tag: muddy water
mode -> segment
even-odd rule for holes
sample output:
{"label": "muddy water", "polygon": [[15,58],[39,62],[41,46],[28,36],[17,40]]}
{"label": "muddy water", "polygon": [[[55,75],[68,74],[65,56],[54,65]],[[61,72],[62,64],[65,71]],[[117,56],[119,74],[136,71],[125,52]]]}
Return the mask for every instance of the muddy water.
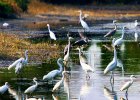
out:
{"label": "muddy water", "polygon": [[[9,82],[10,86],[10,87],[9,91],[4,94],[0,95],[1,100],[25,100],[30,98],[34,98],[36,100],[90,100],[118,100],[121,98],[126,98],[125,95],[125,91],[121,92],[119,89],[124,83],[125,82],[129,80],[129,76],[132,74],[137,76],[137,77],[134,81],[133,85],[130,88],[128,94],[128,99],[131,100],[137,100],[140,96],[140,55],[139,51],[140,49],[140,45],[136,42],[127,42],[123,43],[119,50],[118,48],[117,50],[117,54],[120,64],[118,65],[123,66],[124,70],[123,72],[121,67],[119,67],[114,71],[115,81],[114,85],[109,81],[110,77],[110,73],[106,75],[103,74],[103,71],[107,65],[112,59],[113,57],[113,53],[111,45],[111,41],[109,42],[103,42],[96,40],[92,40],[91,46],[90,46],[86,49],[84,49],[84,53],[87,59],[89,65],[90,65],[95,69],[95,73],[90,73],[90,79],[86,79],[86,76],[80,65],[78,55],[78,51],[75,50],[75,48],[72,50],[70,55],[71,57],[71,72],[70,76],[65,77],[63,85],[61,87],[57,93],[52,94],[51,91],[53,87],[54,83],[53,85],[50,81],[49,83],[42,81],[42,77],[50,71],[58,67],[56,63],[56,59],[52,60],[51,62],[43,63],[42,65],[30,66],[26,66],[23,71],[20,75],[15,75],[14,70],[10,71],[7,70],[7,68],[1,68],[0,71],[0,85],[3,85],[5,81]],[[33,84],[32,80],[33,76],[38,78],[39,85],[37,89],[34,93],[28,95],[24,94],[24,90],[28,87]],[[55,80],[54,84],[55,83],[61,79],[61,76],[58,76]],[[61,55],[63,55],[62,52]]]}

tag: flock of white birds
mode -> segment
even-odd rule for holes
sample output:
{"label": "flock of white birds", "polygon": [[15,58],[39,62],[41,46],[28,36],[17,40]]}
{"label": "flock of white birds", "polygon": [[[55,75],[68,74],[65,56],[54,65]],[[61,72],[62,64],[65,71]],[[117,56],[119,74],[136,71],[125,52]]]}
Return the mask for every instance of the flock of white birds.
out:
{"label": "flock of white birds", "polygon": [[[56,76],[61,75],[62,75],[62,77],[60,81],[55,84],[52,90],[52,92],[55,92],[60,86],[63,82],[65,74],[66,73],[70,73],[70,71],[68,71],[64,70],[64,67],[68,67],[68,66],[70,51],[71,46],[77,45],[78,46],[77,50],[79,50],[79,58],[80,64],[82,68],[85,72],[86,76],[86,79],[90,79],[88,72],[92,72],[94,73],[95,71],[93,67],[87,64],[87,62],[85,58],[84,59],[82,55],[83,53],[81,47],[83,45],[88,43],[88,39],[81,33],[80,32],[81,39],[77,41],[73,44],[71,44],[71,40],[74,38],[68,36],[68,44],[65,48],[64,53],[65,54],[63,59],[61,58],[58,59],[57,62],[59,69],[56,69],[51,71],[46,75],[43,76],[43,80],[46,81],[52,81],[53,83],[53,80]],[[126,26],[125,25],[122,29],[122,35],[121,37],[117,39],[113,38],[112,43],[112,44],[114,51],[114,56],[112,60],[107,66],[104,71],[104,73],[105,75],[110,72],[112,73],[110,80],[111,81],[114,83],[114,77],[113,72],[114,70],[117,66],[117,53],[116,48],[120,46],[123,42],[123,40],[125,32],[125,28],[129,28]],[[27,65],[28,61],[28,50],[26,50],[25,53],[25,58],[22,57],[17,60],[8,67],[8,70],[15,68],[15,73],[18,74],[19,74],[25,65]],[[85,31],[86,30],[90,30],[90,28],[87,23],[86,24],[85,18],[82,14],[82,11],[78,11],[80,12],[79,20],[81,24]],[[37,89],[38,85],[37,78],[33,78],[33,81],[35,84],[26,89],[24,93],[31,93],[35,91]],[[133,78],[136,76],[132,75],[130,77],[131,80],[127,82],[121,87],[120,91],[126,90],[126,94],[128,90],[128,89],[133,83]],[[115,28],[107,33],[104,37],[111,37],[116,33],[117,27],[115,23],[118,21],[116,20],[114,20],[113,23],[115,26]],[[1,86],[0,89],[0,93],[2,94],[6,91],[7,91],[9,87],[8,82],[5,82],[5,85]],[[47,23],[49,34],[51,39],[55,40],[57,39],[55,35],[50,29],[50,25],[48,24]],[[135,22],[133,26],[133,28],[136,28],[138,25],[138,23],[136,19]],[[134,38],[135,36],[135,41],[137,41],[138,37],[137,31],[136,33],[135,31]],[[3,26],[4,27],[8,27],[9,25],[8,23],[4,23]]]}

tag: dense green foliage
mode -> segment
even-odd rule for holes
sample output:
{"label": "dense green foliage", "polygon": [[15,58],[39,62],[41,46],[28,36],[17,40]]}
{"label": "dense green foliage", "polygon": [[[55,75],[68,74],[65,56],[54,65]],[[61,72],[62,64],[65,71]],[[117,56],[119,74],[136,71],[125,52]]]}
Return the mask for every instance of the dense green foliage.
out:
{"label": "dense green foliage", "polygon": [[26,11],[27,10],[29,1],[27,0],[15,0],[19,7],[24,11]]}
{"label": "dense green foliage", "polygon": [[5,3],[0,1],[0,17],[8,17],[13,11],[11,6]]}

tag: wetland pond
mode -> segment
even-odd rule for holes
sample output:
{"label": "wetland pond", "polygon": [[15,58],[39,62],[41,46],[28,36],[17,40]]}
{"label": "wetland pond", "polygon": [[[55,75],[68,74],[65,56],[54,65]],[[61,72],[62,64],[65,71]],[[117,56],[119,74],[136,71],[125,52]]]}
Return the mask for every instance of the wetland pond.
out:
{"label": "wetland pond", "polygon": [[[89,65],[90,65],[95,69],[95,73],[90,73],[90,79],[88,80],[87,81],[86,76],[80,65],[79,61],[78,52],[75,48],[70,53],[71,62],[70,60],[71,69],[69,77],[65,78],[63,84],[60,89],[58,93],[51,93],[53,86],[51,83],[47,83],[42,81],[42,77],[50,71],[58,67],[57,62],[56,64],[57,59],[54,59],[50,62],[44,63],[40,65],[32,66],[26,66],[21,74],[17,76],[14,72],[14,70],[8,71],[7,68],[3,67],[0,70],[0,85],[2,85],[7,81],[10,85],[9,91],[4,94],[0,95],[0,99],[3,100],[25,100],[30,98],[34,98],[34,100],[88,100],[118,100],[121,98],[126,98],[125,95],[125,91],[121,92],[120,89],[124,82],[129,80],[129,76],[132,74],[137,76],[137,77],[134,81],[133,85],[130,88],[128,94],[128,99],[131,100],[137,100],[140,96],[140,63],[140,52],[139,54],[140,47],[139,43],[126,41],[121,45],[120,49],[117,49],[117,55],[121,66],[123,66],[124,70],[123,72],[121,67],[119,67],[114,71],[115,75],[115,80],[114,87],[110,83],[109,78],[110,80],[110,72],[106,75],[103,74],[103,70],[106,68],[107,64],[111,61],[113,57],[113,53],[111,45],[111,41],[103,42],[104,41],[93,40],[90,45],[87,49],[84,49],[84,53]],[[28,87],[33,84],[32,79],[33,77],[37,77],[39,84],[38,88],[37,89],[34,93],[30,94],[24,94],[24,90]],[[59,81],[61,78],[61,76],[57,76],[59,77],[55,78],[55,82]],[[63,55],[62,51],[59,55]]]}
{"label": "wetland pond", "polygon": [[[59,93],[53,93],[51,92],[54,85],[54,84],[60,80],[62,76],[61,75],[57,76],[54,80],[54,83],[42,81],[43,76],[47,74],[49,72],[53,70],[58,68],[57,61],[57,59],[51,59],[44,63],[40,64],[33,65],[27,64],[29,65],[25,66],[21,74],[17,76],[13,70],[8,71],[7,67],[1,67],[0,70],[0,86],[4,85],[5,82],[8,82],[10,86],[9,90],[5,93],[4,94],[0,94],[0,100],[56,100],[122,100],[126,99],[125,92],[126,91],[120,91],[120,87],[127,81],[131,79],[128,78],[133,74],[138,78],[134,79],[133,85],[129,88],[128,93],[128,100],[139,100],[140,96],[140,43],[136,42],[133,41],[134,37],[132,31],[127,31],[127,33],[131,33],[131,35],[127,34],[123,43],[120,47],[120,49],[117,49],[117,54],[119,65],[120,67],[116,68],[114,72],[114,79],[115,77],[114,87],[110,81],[110,72],[106,75],[103,74],[103,72],[106,67],[111,60],[112,62],[113,56],[113,52],[111,44],[112,42],[111,40],[107,40],[103,39],[103,36],[96,34],[98,36],[96,36],[88,34],[85,35],[89,35],[91,40],[90,45],[88,45],[85,49],[84,47],[83,53],[85,56],[89,65],[90,65],[95,69],[95,73],[90,73],[90,79],[87,80],[86,77],[85,72],[83,71],[79,61],[78,49],[77,51],[75,46],[70,52],[70,56],[71,60],[70,60],[69,64],[71,68],[70,73],[65,79],[64,77],[64,81],[62,85],[59,89]],[[92,33],[105,33],[112,29],[112,23],[107,25],[105,21],[103,25],[99,23],[94,25]],[[36,77],[39,84],[36,91],[30,94],[24,94],[25,89],[26,89],[33,84],[34,84],[32,78]],[[68,31],[76,32],[79,27],[72,27],[67,30]],[[64,44],[67,44],[67,42],[63,42],[63,41],[59,43],[60,47],[63,51]],[[17,28],[16,30],[8,29],[9,31],[14,33],[18,30],[22,30]],[[58,52],[58,53],[62,59],[64,57],[63,52]],[[127,23],[120,23],[122,24],[118,24],[119,31],[122,26],[122,25]],[[4,32],[3,28],[0,30]],[[23,24],[19,22],[15,22],[21,24]],[[21,25],[17,25],[17,27],[19,26]],[[4,30],[7,31],[7,29]],[[129,36],[129,38],[126,37]],[[102,37],[101,39],[99,38]],[[44,41],[47,42],[49,41]]]}

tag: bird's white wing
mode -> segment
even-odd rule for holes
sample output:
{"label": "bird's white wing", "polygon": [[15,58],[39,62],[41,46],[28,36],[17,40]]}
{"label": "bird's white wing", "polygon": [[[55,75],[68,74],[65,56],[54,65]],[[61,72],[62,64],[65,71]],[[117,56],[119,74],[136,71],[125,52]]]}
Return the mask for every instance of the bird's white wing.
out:
{"label": "bird's white wing", "polygon": [[16,65],[15,69],[15,73],[17,73],[18,74],[22,68],[23,66],[22,62],[20,62]]}
{"label": "bird's white wing", "polygon": [[8,71],[9,70],[14,67],[25,58],[20,58],[17,60],[8,67]]}
{"label": "bird's white wing", "polygon": [[33,85],[29,87],[25,90],[24,94],[25,93],[31,93],[35,91],[36,87],[36,85]]}
{"label": "bird's white wing", "polygon": [[81,24],[83,27],[84,28],[87,30],[89,30],[89,27],[85,21],[81,20]]}
{"label": "bird's white wing", "polygon": [[57,82],[53,88],[52,92],[54,92],[56,89],[57,91],[60,86],[63,80],[59,80],[61,81]]}
{"label": "bird's white wing", "polygon": [[115,41],[114,46],[119,45],[123,44],[122,43],[122,39],[120,38]]}
{"label": "bird's white wing", "polygon": [[131,81],[126,82],[121,88],[120,91],[122,91],[128,88],[132,85]]}
{"label": "bird's white wing", "polygon": [[82,65],[85,70],[94,72],[94,69],[92,67],[85,63],[81,62],[81,67]]}
{"label": "bird's white wing", "polygon": [[111,71],[116,67],[117,63],[116,64],[114,60],[112,60],[107,66],[105,70],[104,69],[104,74],[106,74],[110,71]]}
{"label": "bird's white wing", "polygon": [[54,70],[48,73],[48,74],[43,76],[43,80],[48,80],[53,78],[58,74],[58,70]]}
{"label": "bird's white wing", "polygon": [[56,40],[56,38],[55,34],[51,31],[50,32],[50,38]]}
{"label": "bird's white wing", "polygon": [[8,86],[6,85],[4,85],[0,87],[0,93],[2,94],[8,90]]}

